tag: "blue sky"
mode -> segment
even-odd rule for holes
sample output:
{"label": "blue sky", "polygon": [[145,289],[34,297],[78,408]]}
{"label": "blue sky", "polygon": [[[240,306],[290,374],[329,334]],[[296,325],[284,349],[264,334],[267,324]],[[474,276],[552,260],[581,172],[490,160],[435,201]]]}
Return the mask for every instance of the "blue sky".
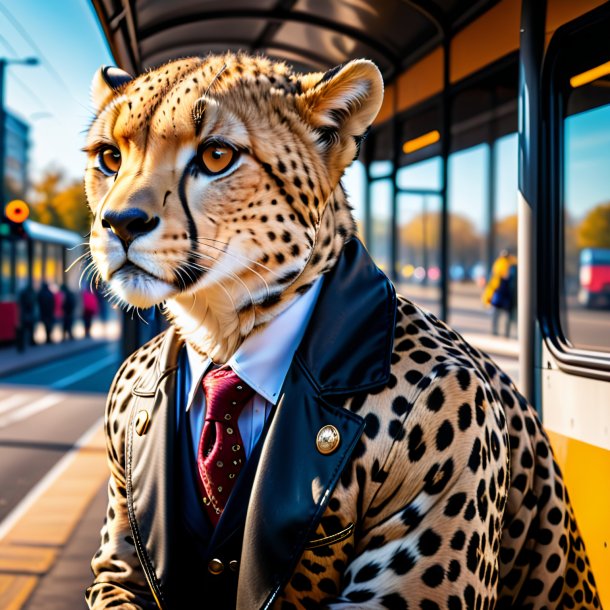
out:
{"label": "blue sky", "polygon": [[[84,141],[84,132],[92,116],[89,95],[91,78],[99,66],[114,63],[89,0],[67,0],[43,2],[39,0],[0,0],[0,52],[6,58],[36,56],[42,60],[38,67],[10,66],[5,77],[5,97],[7,108],[31,124],[30,175],[35,180],[48,166],[62,167],[71,178],[82,178],[86,156],[79,151]],[[610,154],[610,108],[606,107],[571,117],[568,121],[566,136],[567,151],[566,193],[570,211],[577,217],[596,204],[610,199],[610,173],[607,168]],[[483,145],[452,155],[450,163],[450,205],[453,210],[468,216],[481,231],[485,226],[484,203],[487,196],[487,145]],[[501,218],[516,213],[517,165],[517,138],[515,134],[500,139],[496,145],[497,191],[497,217]],[[440,183],[440,163],[435,159],[401,171],[400,180],[403,186],[433,188]],[[344,180],[357,216],[361,216],[365,172],[360,164],[354,164]],[[378,183],[373,198],[377,214],[382,217],[390,214],[385,183]]]}
{"label": "blue sky", "polygon": [[[42,2],[38,0],[0,0],[0,53],[7,58],[36,56],[42,61],[39,66],[8,66],[5,78],[5,102],[8,109],[27,121],[31,125],[30,174],[34,179],[47,167],[54,165],[64,168],[69,176],[80,178],[83,174],[85,155],[79,151],[85,141],[83,131],[92,117],[89,94],[90,81],[99,65],[113,63],[90,2],[83,0],[67,0]],[[26,32],[26,38],[21,34],[19,26]]]}
{"label": "blue sky", "polygon": [[565,194],[566,208],[575,219],[580,219],[596,204],[610,202],[610,106],[604,106],[569,117],[566,121],[564,166],[565,170]]}

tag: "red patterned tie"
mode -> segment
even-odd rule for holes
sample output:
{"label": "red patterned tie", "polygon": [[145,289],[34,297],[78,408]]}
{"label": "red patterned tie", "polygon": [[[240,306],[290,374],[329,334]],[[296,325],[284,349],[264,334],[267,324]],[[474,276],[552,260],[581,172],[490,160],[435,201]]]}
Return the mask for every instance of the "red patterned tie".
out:
{"label": "red patterned tie", "polygon": [[221,368],[210,372],[202,379],[206,402],[205,420],[198,450],[198,469],[204,505],[213,524],[217,524],[223,511],[241,468],[245,462],[246,457],[242,439],[238,427],[238,418],[246,403],[251,399],[255,392],[241,380],[232,369]]}

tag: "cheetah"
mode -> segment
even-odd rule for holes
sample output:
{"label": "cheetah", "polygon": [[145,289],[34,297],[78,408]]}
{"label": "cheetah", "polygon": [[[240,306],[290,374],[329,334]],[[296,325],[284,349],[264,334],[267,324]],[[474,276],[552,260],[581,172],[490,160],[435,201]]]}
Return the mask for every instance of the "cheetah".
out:
{"label": "cheetah", "polygon": [[[92,87],[96,115],[87,137],[86,193],[92,214],[90,245],[97,276],[127,308],[163,307],[171,328],[135,352],[119,369],[109,393],[105,422],[110,475],[108,511],[93,564],[94,581],[85,594],[90,608],[186,608],[205,603],[210,608],[453,610],[600,608],[595,583],[560,470],[535,412],[495,363],[439,319],[396,293],[359,241],[341,175],[354,158],[383,101],[383,81],[374,63],[358,59],[324,73],[301,74],[266,58],[232,53],[175,60],[135,78],[113,67],[98,72]],[[189,477],[176,466],[181,449],[175,426],[181,407],[176,397],[184,346],[217,365],[225,365],[240,348],[282,316],[316,287],[319,291],[311,319],[290,363],[279,400],[274,401],[256,452],[248,461],[235,529],[188,556],[178,543],[181,483]],[[321,451],[317,434],[331,426],[337,440],[331,451]],[[215,570],[204,567],[214,556]]]}

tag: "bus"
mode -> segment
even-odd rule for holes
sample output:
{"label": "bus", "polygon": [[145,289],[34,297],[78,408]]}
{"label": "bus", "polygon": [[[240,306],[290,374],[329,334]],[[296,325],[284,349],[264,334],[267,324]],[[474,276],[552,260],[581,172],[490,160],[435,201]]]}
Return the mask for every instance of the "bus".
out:
{"label": "bus", "polygon": [[84,239],[76,232],[46,225],[30,220],[26,220],[16,229],[7,223],[1,224],[0,243],[0,343],[14,343],[18,340],[19,318],[18,298],[20,291],[27,287],[38,288],[42,282],[59,285],[66,283],[73,289],[78,288],[78,270],[75,268],[66,273],[71,264],[80,253],[79,249]]}
{"label": "bus", "polygon": [[610,249],[606,248],[586,248],[580,251],[580,261],[578,302],[588,308],[598,305],[610,307]]}

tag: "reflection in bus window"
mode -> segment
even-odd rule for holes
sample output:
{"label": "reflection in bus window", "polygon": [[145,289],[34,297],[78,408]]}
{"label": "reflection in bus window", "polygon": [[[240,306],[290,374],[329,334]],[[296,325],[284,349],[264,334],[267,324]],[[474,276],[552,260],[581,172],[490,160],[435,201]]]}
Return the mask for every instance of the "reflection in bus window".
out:
{"label": "reflection in bus window", "polygon": [[564,336],[576,348],[592,350],[610,351],[610,170],[610,81],[606,77],[572,90],[568,100],[564,125],[564,181],[563,185],[564,219],[563,240],[564,262],[563,303],[561,319]]}

